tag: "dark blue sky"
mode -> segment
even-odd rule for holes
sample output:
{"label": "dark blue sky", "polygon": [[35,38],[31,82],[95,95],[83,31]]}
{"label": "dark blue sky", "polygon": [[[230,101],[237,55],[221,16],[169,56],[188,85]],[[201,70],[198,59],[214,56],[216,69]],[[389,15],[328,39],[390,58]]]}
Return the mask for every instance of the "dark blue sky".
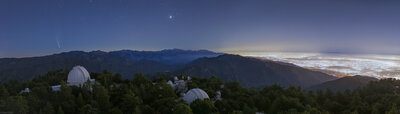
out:
{"label": "dark blue sky", "polygon": [[396,0],[280,0],[273,1],[265,0],[148,0],[0,0],[0,57],[17,57],[42,55],[73,50],[103,50],[107,51],[123,49],[148,50],[156,50],[168,48],[197,49],[207,49],[217,51],[290,51],[323,52],[356,53],[391,53],[400,54],[400,2]]}

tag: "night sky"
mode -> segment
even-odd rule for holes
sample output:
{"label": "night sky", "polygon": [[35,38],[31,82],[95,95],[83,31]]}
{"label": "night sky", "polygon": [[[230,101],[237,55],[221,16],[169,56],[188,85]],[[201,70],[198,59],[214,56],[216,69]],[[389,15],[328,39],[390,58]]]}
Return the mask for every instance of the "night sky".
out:
{"label": "night sky", "polygon": [[400,0],[291,0],[278,0],[274,1],[266,0],[183,0],[176,1],[172,0],[0,0],[0,57],[20,57],[44,55],[74,50],[81,50],[85,51],[100,50],[108,51],[124,49],[143,50],[155,50],[175,48],[186,49],[205,49],[222,52],[263,51],[317,52],[354,53],[400,54]]}

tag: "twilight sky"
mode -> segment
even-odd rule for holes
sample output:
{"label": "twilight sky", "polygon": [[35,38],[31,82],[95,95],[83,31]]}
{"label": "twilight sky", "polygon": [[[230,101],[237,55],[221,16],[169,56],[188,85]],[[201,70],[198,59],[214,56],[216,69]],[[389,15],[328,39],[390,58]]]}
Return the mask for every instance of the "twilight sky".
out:
{"label": "twilight sky", "polygon": [[258,51],[321,52],[356,53],[400,54],[400,0],[395,0],[0,0],[0,57],[14,57],[35,56],[74,50],[82,50],[86,51],[97,50],[103,50],[107,51],[124,49],[145,50],[156,50],[168,48],[195,49],[206,49],[225,52]]}

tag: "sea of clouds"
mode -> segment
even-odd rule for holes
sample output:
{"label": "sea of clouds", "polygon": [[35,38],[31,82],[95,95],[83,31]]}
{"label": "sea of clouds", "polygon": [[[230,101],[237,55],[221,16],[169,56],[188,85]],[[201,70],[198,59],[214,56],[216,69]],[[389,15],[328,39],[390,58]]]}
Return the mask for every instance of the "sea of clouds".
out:
{"label": "sea of clouds", "polygon": [[365,55],[343,54],[332,54],[310,53],[283,53],[272,52],[268,53],[261,53],[241,54],[247,56],[263,58],[271,60],[285,62],[294,64],[298,66],[316,70],[322,71],[332,75],[341,76],[350,76],[359,75],[370,76],[378,78],[393,78],[400,79],[400,56],[392,55]]}

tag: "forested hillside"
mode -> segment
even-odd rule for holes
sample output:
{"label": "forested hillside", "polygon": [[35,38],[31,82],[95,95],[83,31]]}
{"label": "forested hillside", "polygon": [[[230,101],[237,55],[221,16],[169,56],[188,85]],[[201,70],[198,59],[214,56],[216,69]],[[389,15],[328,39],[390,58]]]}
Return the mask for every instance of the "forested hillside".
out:
{"label": "forested hillside", "polygon": [[[214,76],[207,79],[202,78],[192,77],[192,81],[188,85],[189,88],[200,88],[206,91],[211,99],[201,100],[197,100],[189,105],[184,102],[166,82],[173,78],[164,74],[150,79],[145,77],[141,74],[136,74],[132,80],[122,79],[120,75],[105,71],[101,73],[93,73],[90,75],[98,81],[91,85],[92,90],[87,86],[82,87],[66,86],[65,81],[67,77],[68,71],[59,70],[49,72],[45,75],[37,77],[30,81],[19,82],[12,80],[4,83],[0,83],[0,111],[5,112],[39,114],[64,113],[79,114],[99,113],[110,114],[108,113],[119,114],[125,113],[166,114],[174,113],[181,114],[190,114],[219,113],[223,114],[232,113],[241,113],[248,114],[257,112],[261,112],[273,114],[280,113],[302,113],[306,114],[311,113],[348,113],[373,114],[384,113],[395,114],[400,112],[400,99],[399,90],[400,80],[387,79],[371,82],[366,86],[358,89],[334,92],[330,90],[322,91],[306,91],[299,87],[290,87],[284,88],[278,85],[265,86],[261,89],[251,89],[245,88],[237,82],[224,82]],[[61,83],[61,91],[53,92],[49,86]],[[222,92],[222,100],[215,99],[217,90]],[[31,88],[31,92],[19,94],[24,88]]]}
{"label": "forested hillside", "polygon": [[335,80],[329,81],[319,84],[313,86],[307,89],[311,90],[315,90],[326,89],[328,88],[334,91],[343,91],[347,89],[357,89],[355,88],[366,86],[369,82],[373,81],[377,81],[379,79],[372,77],[362,76],[356,75],[358,76],[348,76],[340,78]]}
{"label": "forested hillside", "polygon": [[255,58],[246,57],[235,55],[225,54],[217,57],[209,58],[201,58],[196,60],[189,64],[181,70],[176,71],[185,75],[198,76],[204,78],[208,78],[212,76],[216,76],[221,79],[225,81],[236,81],[240,82],[243,86],[248,87],[262,87],[267,85],[278,84],[287,87],[292,85],[297,86],[307,87],[336,79],[337,77],[332,76],[321,72],[314,71],[293,65],[288,63],[284,63],[267,60],[262,60]]}

